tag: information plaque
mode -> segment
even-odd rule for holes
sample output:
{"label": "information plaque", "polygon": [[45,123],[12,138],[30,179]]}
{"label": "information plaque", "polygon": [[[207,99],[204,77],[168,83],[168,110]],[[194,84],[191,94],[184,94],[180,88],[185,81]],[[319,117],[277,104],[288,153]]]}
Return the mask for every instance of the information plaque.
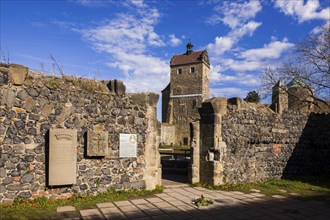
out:
{"label": "information plaque", "polygon": [[50,136],[49,141],[49,176],[48,180],[50,186],[59,185],[67,185],[76,184],[76,177],[77,155],[77,130],[65,129],[50,129],[49,136]]}
{"label": "information plaque", "polygon": [[120,134],[120,140],[119,153],[119,157],[137,157],[137,135],[135,134]]}

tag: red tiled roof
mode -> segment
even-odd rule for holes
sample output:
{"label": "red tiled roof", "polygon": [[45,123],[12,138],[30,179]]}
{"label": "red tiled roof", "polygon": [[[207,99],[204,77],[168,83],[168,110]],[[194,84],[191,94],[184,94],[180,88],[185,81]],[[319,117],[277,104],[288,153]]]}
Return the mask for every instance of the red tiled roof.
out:
{"label": "red tiled roof", "polygon": [[175,55],[173,57],[170,64],[172,66],[187,64],[194,63],[199,63],[203,62],[202,58],[202,54],[207,51],[197,51],[189,54]]}

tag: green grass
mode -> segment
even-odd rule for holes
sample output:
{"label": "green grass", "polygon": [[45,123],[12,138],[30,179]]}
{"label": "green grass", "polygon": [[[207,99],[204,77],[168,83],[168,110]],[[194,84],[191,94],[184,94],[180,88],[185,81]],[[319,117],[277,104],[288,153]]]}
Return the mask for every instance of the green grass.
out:
{"label": "green grass", "polygon": [[34,200],[16,199],[13,203],[1,204],[0,207],[0,219],[51,219],[58,218],[71,217],[78,216],[78,213],[74,213],[70,216],[61,216],[61,214],[56,213],[56,208],[59,206],[73,206],[78,210],[82,209],[95,208],[97,203],[110,202],[131,199],[143,197],[147,197],[163,191],[163,186],[157,186],[155,190],[135,190],[117,191],[112,189],[100,194],[96,196],[80,195],[74,195],[71,199],[55,200],[50,200],[45,197],[41,197]]}
{"label": "green grass", "polygon": [[[240,191],[246,193],[252,193],[251,189],[257,189],[267,196],[276,195],[290,196],[289,193],[298,193],[302,199],[311,199],[324,200],[329,203],[330,193],[330,179],[322,177],[302,177],[300,178],[290,180],[284,179],[275,179],[262,182],[247,183],[241,184],[228,184],[217,186],[209,185],[193,184],[197,186],[202,186],[206,188],[218,190],[235,191]],[[284,190],[287,192],[281,192],[278,190]]]}

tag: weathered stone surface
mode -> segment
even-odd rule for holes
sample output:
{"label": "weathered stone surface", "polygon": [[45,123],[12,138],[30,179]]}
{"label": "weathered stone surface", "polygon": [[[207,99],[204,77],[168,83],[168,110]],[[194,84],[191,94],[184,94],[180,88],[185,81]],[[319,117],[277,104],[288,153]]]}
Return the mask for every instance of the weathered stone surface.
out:
{"label": "weathered stone surface", "polygon": [[[72,175],[76,183],[71,187],[59,187],[49,191],[45,196],[49,198],[58,198],[80,192],[91,193],[99,193],[116,185],[123,189],[122,181],[135,181],[143,178],[144,168],[144,147],[149,126],[156,125],[148,122],[147,117],[156,119],[156,114],[147,115],[147,106],[151,105],[141,102],[142,106],[133,102],[130,94],[124,95],[124,88],[117,89],[117,93],[109,94],[106,90],[102,93],[94,92],[94,88],[88,87],[89,80],[83,81],[87,85],[82,85],[80,79],[55,78],[59,85],[56,89],[49,89],[45,86],[49,80],[50,76],[41,76],[37,74],[31,73],[21,86],[12,86],[9,90],[7,85],[0,87],[0,105],[5,107],[0,109],[0,143],[1,147],[0,170],[1,185],[5,187],[9,184],[9,190],[3,188],[0,194],[0,202],[11,200],[18,197],[29,198],[33,196],[27,192],[39,194],[44,189],[46,182],[46,165],[49,161],[50,151],[48,130],[52,127],[61,128],[65,127],[77,130],[77,143],[72,153],[78,159],[74,165],[79,170]],[[107,147],[110,153],[100,157],[87,158],[86,133],[95,127],[103,126],[103,130],[108,136]],[[138,138],[137,150],[139,163],[134,160],[119,158],[119,133],[136,133]],[[150,138],[149,143],[150,148],[158,145],[155,138]],[[150,176],[149,182],[156,183],[154,174]],[[60,175],[65,176],[66,169],[59,169]],[[140,118],[139,124],[135,124],[135,118]],[[143,101],[149,99],[145,93]],[[15,193],[8,193],[8,191],[15,191]],[[120,122],[116,125],[118,117]],[[62,153],[59,159],[63,159]],[[10,97],[6,101],[5,97]]]}
{"label": "weathered stone surface", "polygon": [[9,108],[13,107],[15,101],[16,93],[13,89],[9,88],[7,88],[3,90],[3,100],[1,102]]}
{"label": "weathered stone surface", "polygon": [[117,94],[118,95],[124,95],[126,91],[126,87],[123,83],[123,81],[116,79],[112,80],[110,80],[107,84],[107,86],[110,92],[113,93]]}
{"label": "weathered stone surface", "polygon": [[50,114],[54,107],[54,104],[50,103],[51,104],[45,104],[42,109],[41,111],[41,115],[45,117],[48,117],[49,113]]}
{"label": "weathered stone surface", "polygon": [[18,194],[19,199],[20,198],[24,198],[27,199],[32,197],[31,193],[29,192],[22,192]]}
{"label": "weathered stone surface", "polygon": [[6,177],[2,180],[2,184],[5,185],[9,184],[13,182],[13,178],[11,177]]}
{"label": "weathered stone surface", "polygon": [[30,185],[28,184],[11,184],[6,186],[7,190],[15,191],[26,190],[30,188]]}
{"label": "weathered stone surface", "polygon": [[0,135],[3,135],[6,131],[6,127],[2,124],[0,124]]}
{"label": "weathered stone surface", "polygon": [[28,88],[27,91],[28,94],[33,97],[38,97],[39,95],[39,93],[36,89],[32,88]]}
{"label": "weathered stone surface", "polygon": [[0,169],[0,178],[4,178],[6,175],[6,171],[2,166]]}
{"label": "weathered stone surface", "polygon": [[6,85],[8,82],[8,74],[9,70],[7,68],[1,67],[0,68],[0,85]]}
{"label": "weathered stone surface", "polygon": [[28,99],[29,98],[29,94],[25,91],[27,90],[21,90],[17,93],[17,97],[21,100],[24,101]]}
{"label": "weathered stone surface", "polygon": [[0,192],[1,194],[6,192],[6,187],[5,186],[1,184],[0,187]]}
{"label": "weathered stone surface", "polygon": [[145,180],[139,180],[141,181],[131,182],[124,182],[123,185],[124,189],[145,189],[146,187],[146,185]]}
{"label": "weathered stone surface", "polygon": [[35,99],[34,101],[32,97],[29,97],[26,101],[24,105],[23,104],[23,108],[30,112],[33,108],[35,105]]}
{"label": "weathered stone surface", "polygon": [[26,67],[21,65],[15,64],[11,64],[9,68],[9,73],[10,77],[9,77],[12,84],[17,85],[22,85],[28,73],[29,69]]}
{"label": "weathered stone surface", "polygon": [[107,154],[108,142],[108,132],[104,131],[92,130],[87,132],[87,156],[104,156]]}
{"label": "weathered stone surface", "polygon": [[24,175],[23,175],[20,182],[23,183],[32,183],[34,179],[34,174],[32,173],[28,173]]}

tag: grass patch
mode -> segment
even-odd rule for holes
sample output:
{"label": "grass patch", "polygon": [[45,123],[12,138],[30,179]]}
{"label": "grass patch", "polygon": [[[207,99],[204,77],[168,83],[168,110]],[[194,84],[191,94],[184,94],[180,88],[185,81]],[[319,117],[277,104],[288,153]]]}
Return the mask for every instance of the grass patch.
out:
{"label": "grass patch", "polygon": [[[257,189],[267,196],[276,195],[290,196],[289,193],[298,193],[302,199],[303,198],[309,199],[311,198],[320,200],[324,200],[325,202],[330,203],[329,199],[330,197],[330,178],[320,177],[300,177],[302,178],[290,179],[292,180],[284,179],[274,179],[262,182],[247,183],[235,184],[228,184],[217,186],[210,185],[194,184],[194,186],[201,186],[209,189],[231,191],[240,191],[246,193],[253,193],[249,190],[253,189]],[[284,190],[287,192],[281,191],[278,190]]]}
{"label": "grass patch", "polygon": [[96,196],[80,195],[74,195],[71,199],[55,200],[50,200],[45,197],[36,198],[35,200],[17,199],[12,203],[2,204],[0,206],[0,219],[49,219],[60,218],[60,214],[56,213],[56,208],[59,206],[74,206],[77,210],[91,208],[95,208],[97,203],[110,202],[131,199],[145,197],[153,195],[157,193],[161,193],[163,190],[163,186],[157,186],[155,190],[128,190],[118,191],[111,189],[106,192],[100,194]]}

